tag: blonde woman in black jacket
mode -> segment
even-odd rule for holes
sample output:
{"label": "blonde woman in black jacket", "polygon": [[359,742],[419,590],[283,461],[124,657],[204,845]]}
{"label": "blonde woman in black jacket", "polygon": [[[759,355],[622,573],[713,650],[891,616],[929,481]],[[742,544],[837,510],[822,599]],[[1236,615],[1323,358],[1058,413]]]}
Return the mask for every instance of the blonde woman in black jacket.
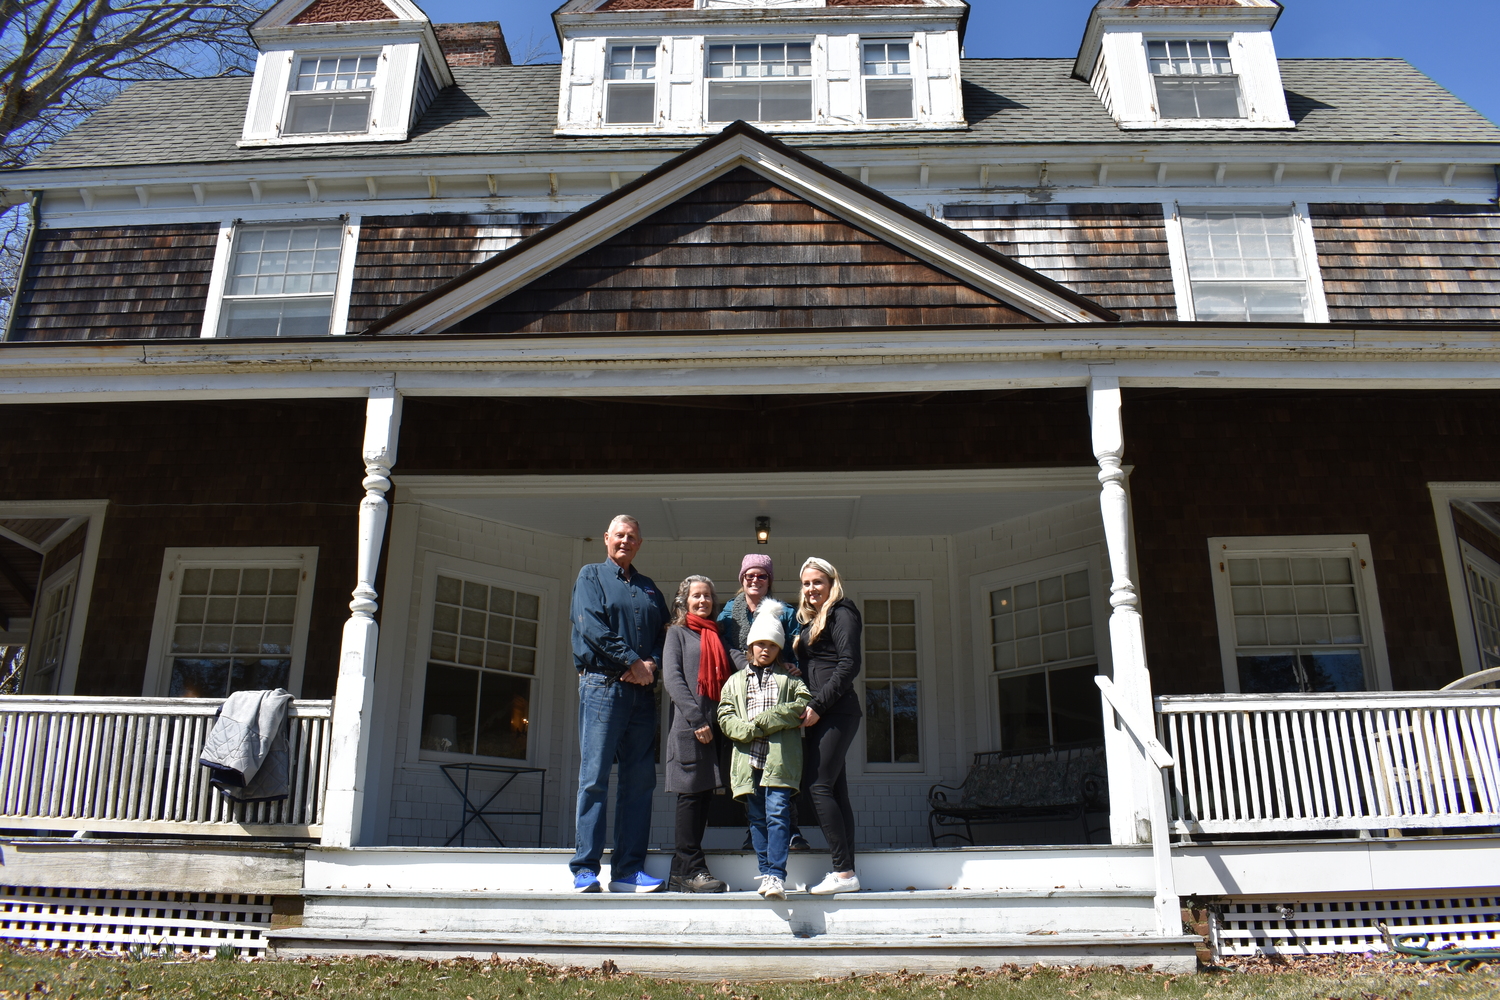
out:
{"label": "blonde woman in black jacket", "polygon": [[804,790],[809,793],[832,854],[832,871],[808,892],[820,895],[860,891],[854,856],[854,816],[849,797],[846,770],[846,758],[859,729],[862,712],[853,684],[861,665],[862,618],[855,603],[845,597],[837,569],[827,561],[814,557],[807,559],[800,572],[801,591],[798,619],[803,628],[795,643],[804,678],[814,697],[804,715]]}

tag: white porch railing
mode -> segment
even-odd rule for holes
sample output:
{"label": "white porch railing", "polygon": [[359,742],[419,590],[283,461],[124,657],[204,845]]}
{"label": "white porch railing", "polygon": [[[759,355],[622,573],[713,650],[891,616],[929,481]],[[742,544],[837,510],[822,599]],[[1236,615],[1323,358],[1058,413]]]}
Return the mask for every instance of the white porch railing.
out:
{"label": "white porch railing", "polygon": [[210,773],[198,763],[220,699],[114,698],[11,696],[0,698],[0,828],[150,834],[315,838],[320,836],[329,749],[330,701],[297,701],[290,712],[290,795],[280,803],[232,804],[209,785]]}
{"label": "white porch railing", "polygon": [[1234,695],[1166,696],[1156,699],[1160,739],[1177,762],[1169,777],[1168,802],[1173,834],[1279,833],[1500,826],[1500,691],[1464,691],[1297,695]]}

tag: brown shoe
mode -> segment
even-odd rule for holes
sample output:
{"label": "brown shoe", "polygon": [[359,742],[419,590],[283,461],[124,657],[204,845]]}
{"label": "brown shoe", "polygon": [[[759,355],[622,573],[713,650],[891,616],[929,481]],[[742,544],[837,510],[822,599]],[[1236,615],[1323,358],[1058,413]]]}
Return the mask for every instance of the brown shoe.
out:
{"label": "brown shoe", "polygon": [[722,893],[727,891],[727,885],[707,871],[703,870],[678,879],[677,891],[692,893]]}

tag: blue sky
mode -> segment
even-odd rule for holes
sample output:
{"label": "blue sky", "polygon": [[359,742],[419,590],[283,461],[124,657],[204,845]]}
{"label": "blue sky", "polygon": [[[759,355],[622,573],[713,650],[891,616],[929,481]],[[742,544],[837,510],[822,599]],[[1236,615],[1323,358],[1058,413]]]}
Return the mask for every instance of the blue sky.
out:
{"label": "blue sky", "polygon": [[[1286,10],[1276,30],[1277,53],[1285,57],[1356,57],[1393,56],[1405,58],[1493,120],[1500,123],[1500,75],[1495,66],[1494,45],[1500,34],[1500,0],[1283,0]],[[970,57],[1073,56],[1093,0],[971,0],[974,9],[965,46]],[[518,59],[532,41],[556,59],[556,41],[549,14],[562,0],[418,0],[435,21],[499,20]]]}

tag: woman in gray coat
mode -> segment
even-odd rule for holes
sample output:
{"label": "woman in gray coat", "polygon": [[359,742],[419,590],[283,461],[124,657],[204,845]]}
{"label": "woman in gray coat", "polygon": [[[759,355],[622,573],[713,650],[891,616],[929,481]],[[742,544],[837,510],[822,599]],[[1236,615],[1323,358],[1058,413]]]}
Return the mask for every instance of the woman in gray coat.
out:
{"label": "woman in gray coat", "polygon": [[674,603],[674,617],[666,635],[663,662],[663,680],[671,702],[671,721],[667,742],[665,790],[677,794],[675,851],[667,891],[698,892],[726,892],[728,886],[709,872],[702,846],[711,799],[726,777],[727,742],[719,732],[715,721],[721,687],[736,668],[712,618],[716,597],[711,579],[694,575],[681,582]]}

